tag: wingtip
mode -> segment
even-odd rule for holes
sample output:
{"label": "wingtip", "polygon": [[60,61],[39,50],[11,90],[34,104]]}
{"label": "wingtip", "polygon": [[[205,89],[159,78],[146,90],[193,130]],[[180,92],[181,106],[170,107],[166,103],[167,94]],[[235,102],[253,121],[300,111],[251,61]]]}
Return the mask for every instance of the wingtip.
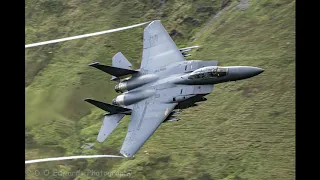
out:
{"label": "wingtip", "polygon": [[104,116],[113,115],[111,113],[107,112],[102,115]]}
{"label": "wingtip", "polygon": [[157,22],[160,23],[161,23],[161,20],[154,20],[150,22],[149,25],[150,25]]}
{"label": "wingtip", "polygon": [[126,153],[124,150],[120,150],[120,154],[121,154],[126,158],[131,158],[133,157],[129,155],[131,154]]}
{"label": "wingtip", "polygon": [[95,62],[88,64],[88,66],[94,66],[99,64],[99,62]]}
{"label": "wingtip", "polygon": [[86,98],[82,100],[84,100],[84,101],[88,102],[93,99],[89,98]]}
{"label": "wingtip", "polygon": [[121,154],[126,158],[128,158],[128,156],[124,154]]}

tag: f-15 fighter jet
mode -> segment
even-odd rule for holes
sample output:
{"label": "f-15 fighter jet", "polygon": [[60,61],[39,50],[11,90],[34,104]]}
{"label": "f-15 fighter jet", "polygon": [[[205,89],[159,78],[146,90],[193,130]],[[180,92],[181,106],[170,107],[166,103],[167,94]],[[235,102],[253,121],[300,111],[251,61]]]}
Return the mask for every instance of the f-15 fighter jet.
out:
{"label": "f-15 fighter jet", "polygon": [[101,102],[91,99],[84,100],[108,112],[105,116],[103,123],[97,138],[98,142],[103,142],[119,124],[120,120],[126,115],[131,115],[130,121],[127,134],[122,146],[120,153],[126,157],[132,157],[144,144],[162,123],[180,120],[174,114],[179,113],[180,109],[183,109],[197,105],[195,103],[206,100],[205,96],[212,92],[215,84],[246,79],[257,75],[263,72],[262,68],[247,66],[219,66],[218,61],[186,60],[186,53],[197,46],[179,49],[169,35],[159,20],[151,22],[144,30],[143,39],[143,54],[140,69],[136,70],[131,69],[131,64],[120,51],[112,58],[112,66],[102,65],[96,62],[89,65],[107,73],[113,76],[111,80],[119,82],[115,87],[115,91],[121,94],[114,98],[111,104]]}

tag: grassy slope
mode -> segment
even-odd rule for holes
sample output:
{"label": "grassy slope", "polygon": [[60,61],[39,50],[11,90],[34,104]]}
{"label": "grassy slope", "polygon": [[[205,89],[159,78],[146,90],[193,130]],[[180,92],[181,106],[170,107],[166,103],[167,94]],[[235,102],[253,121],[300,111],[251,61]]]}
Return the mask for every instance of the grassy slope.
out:
{"label": "grassy slope", "polygon": [[[132,171],[132,177],[140,179],[182,178],[189,179],[294,179],[295,132],[295,1],[289,0],[273,1],[262,0],[251,2],[249,8],[245,11],[230,8],[194,43],[202,47],[192,55],[192,59],[218,59],[222,65],[248,65],[261,67],[265,69],[264,73],[249,80],[217,85],[214,91],[202,105],[184,111],[179,122],[163,124],[137,154],[135,160],[104,159],[41,163],[41,165],[28,165],[29,169],[39,168],[66,171],[80,170],[84,172],[89,170],[120,171]],[[129,117],[125,118],[108,140],[102,144],[96,144],[93,150],[81,150],[81,145],[88,142],[94,142],[102,120],[102,111],[84,103],[82,99],[86,97],[92,97],[99,100],[110,101],[116,94],[113,90],[115,83],[107,81],[111,77],[86,65],[96,59],[110,65],[112,55],[120,51],[138,68],[141,55],[141,34],[143,27],[113,34],[28,49],[26,51],[26,159],[83,154],[117,154],[124,138]],[[161,19],[168,32],[174,29],[181,33],[173,37],[180,47],[188,43],[209,18],[220,9],[221,1],[200,1],[196,3],[169,1],[162,6],[159,12],[159,2],[139,1],[123,1],[119,4],[109,1],[79,3],[78,1],[30,1],[26,1],[26,44],[41,41],[124,26],[156,18]],[[49,177],[28,175],[30,179]],[[80,179],[87,178],[83,173]],[[67,179],[72,177],[58,177]],[[143,152],[148,151],[148,155]]]}

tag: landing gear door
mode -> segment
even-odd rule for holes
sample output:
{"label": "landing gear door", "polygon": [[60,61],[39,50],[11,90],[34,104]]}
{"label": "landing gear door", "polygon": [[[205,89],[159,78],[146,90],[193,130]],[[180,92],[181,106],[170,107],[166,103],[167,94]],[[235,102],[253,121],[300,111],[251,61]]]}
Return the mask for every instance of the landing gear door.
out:
{"label": "landing gear door", "polygon": [[208,94],[212,92],[213,90],[213,85],[195,85],[194,87],[193,85],[194,91],[193,93],[196,94]]}
{"label": "landing gear door", "polygon": [[192,86],[181,86],[183,87],[179,87],[179,95],[193,95],[194,89]]}

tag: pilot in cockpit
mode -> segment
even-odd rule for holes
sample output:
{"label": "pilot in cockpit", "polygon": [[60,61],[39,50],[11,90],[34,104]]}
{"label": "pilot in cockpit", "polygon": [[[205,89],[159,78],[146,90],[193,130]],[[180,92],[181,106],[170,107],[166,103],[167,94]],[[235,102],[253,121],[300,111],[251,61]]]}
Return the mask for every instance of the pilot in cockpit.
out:
{"label": "pilot in cockpit", "polygon": [[218,67],[214,66],[212,67],[206,67],[198,69],[191,73],[189,77],[187,78],[192,79],[203,79],[212,78],[221,77],[226,75],[228,71],[228,68],[222,67]]}

